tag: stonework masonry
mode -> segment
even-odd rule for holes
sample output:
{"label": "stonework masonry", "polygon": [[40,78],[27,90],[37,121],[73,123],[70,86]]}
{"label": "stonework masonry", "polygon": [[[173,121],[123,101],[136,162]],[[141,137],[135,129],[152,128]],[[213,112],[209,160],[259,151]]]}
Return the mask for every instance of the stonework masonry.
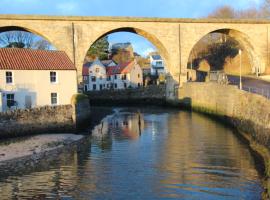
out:
{"label": "stonework masonry", "polygon": [[149,105],[165,104],[166,100],[166,89],[165,85],[160,85],[158,86],[154,85],[150,85],[146,87],[145,87],[121,90],[114,90],[92,91],[87,93],[87,94],[90,100],[90,104],[100,105],[109,104],[126,104],[128,105],[133,104],[137,105],[139,104],[143,104],[147,103]]}
{"label": "stonework masonry", "polygon": [[176,82],[182,85],[187,79],[187,63],[192,49],[197,42],[204,36],[212,32],[221,32],[231,36],[241,43],[250,54],[252,58],[252,65],[260,67],[262,71],[269,66],[270,56],[270,33],[269,29],[270,25],[270,20],[242,20],[208,19],[196,19],[142,18],[120,17],[96,17],[44,16],[14,15],[0,15],[0,31],[12,30],[14,28],[26,30],[42,36],[50,42],[59,50],[65,51],[70,58],[76,65],[78,82],[82,82],[82,69],[84,58],[90,46],[98,39],[106,34],[121,31],[126,31],[136,33],[146,38],[156,46],[160,54],[164,59],[167,70]]}
{"label": "stonework masonry", "polygon": [[185,83],[178,91],[178,103],[183,106],[192,108],[194,110],[215,116],[219,116],[222,120],[226,119],[226,122],[230,122],[233,126],[237,128],[241,134],[249,143],[250,147],[264,160],[266,177],[265,186],[267,189],[265,200],[269,198],[270,190],[270,152],[270,101],[265,97],[240,90],[235,86],[222,85],[210,82],[208,83]]}
{"label": "stonework masonry", "polygon": [[30,109],[9,111],[0,113],[0,138],[16,137],[19,136],[36,134],[54,132],[70,132],[75,130],[75,128],[72,117],[74,111],[72,105],[65,105],[61,106],[55,106],[53,107],[47,106]]}

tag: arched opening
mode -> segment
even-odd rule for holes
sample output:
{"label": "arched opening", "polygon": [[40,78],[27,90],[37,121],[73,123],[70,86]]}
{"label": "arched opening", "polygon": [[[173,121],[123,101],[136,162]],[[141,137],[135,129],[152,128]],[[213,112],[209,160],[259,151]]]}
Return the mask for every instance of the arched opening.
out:
{"label": "arched opening", "polygon": [[47,38],[40,34],[32,30],[23,27],[13,26],[6,26],[4,27],[0,27],[0,48],[26,48],[30,49],[49,50],[56,50],[56,48]]}
{"label": "arched opening", "polygon": [[18,109],[33,108],[39,106],[70,104],[72,95],[77,92],[76,69],[74,65],[65,52],[56,50],[55,46],[46,38],[40,34],[27,28],[16,26],[7,26],[3,27],[0,27],[0,77],[2,77],[0,81],[0,112],[9,110]]}
{"label": "arched opening", "polygon": [[[239,31],[230,29],[219,29],[209,33],[200,39],[191,50],[187,66],[188,69],[187,78],[190,81],[202,81],[213,80],[210,78],[218,79],[217,71],[223,75],[219,77],[226,77],[222,74],[224,74],[229,77],[243,75],[241,76],[252,75],[257,76],[264,72],[264,68],[260,64],[258,56],[248,37],[243,33]],[[212,76],[213,74],[217,75]]]}
{"label": "arched opening", "polygon": [[168,58],[168,54],[161,42],[155,37],[140,29],[126,27],[124,28],[120,28],[109,31],[101,35],[90,47],[86,53],[82,72],[83,76],[83,83],[81,87],[83,91],[117,90],[122,89],[135,88],[149,85],[150,84],[161,84],[165,83],[165,77],[167,72]]}

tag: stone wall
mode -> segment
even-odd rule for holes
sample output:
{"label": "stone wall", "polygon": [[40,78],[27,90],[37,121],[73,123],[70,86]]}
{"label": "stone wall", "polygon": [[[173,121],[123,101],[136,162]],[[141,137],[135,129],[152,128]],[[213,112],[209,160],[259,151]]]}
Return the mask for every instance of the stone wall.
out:
{"label": "stone wall", "polygon": [[254,94],[239,90],[236,86],[221,85],[214,83],[186,83],[183,87],[179,89],[179,93],[178,95],[181,104],[186,106],[190,106],[194,109],[206,113],[217,115],[221,117],[225,117],[231,119],[233,123],[243,131],[249,133],[257,142],[270,148],[270,101],[266,98],[262,96]]}
{"label": "stone wall", "polygon": [[165,85],[161,85],[157,86],[155,85],[151,85],[146,87],[145,87],[121,90],[114,90],[92,91],[87,93],[87,94],[90,100],[90,104],[100,105],[117,104],[128,104],[126,105],[135,104],[142,104],[149,103],[154,105],[157,104],[164,104],[166,101],[166,89]]}
{"label": "stone wall", "polygon": [[270,152],[269,154],[270,146],[270,101],[265,97],[240,90],[235,86],[222,85],[209,82],[211,83],[187,83],[183,85],[183,87],[178,90],[178,96],[180,105],[191,108],[194,110],[212,115],[217,116],[224,120],[224,119],[238,129],[242,136],[248,141],[251,148],[265,163],[266,185],[269,195],[270,189]]}
{"label": "stone wall", "polygon": [[75,128],[72,117],[73,113],[73,107],[70,105],[64,105],[62,106],[55,106],[51,107],[49,106],[41,107],[30,109],[9,111],[0,113],[0,138],[13,137],[25,135],[29,135],[38,133],[59,132],[65,132],[74,131]]}

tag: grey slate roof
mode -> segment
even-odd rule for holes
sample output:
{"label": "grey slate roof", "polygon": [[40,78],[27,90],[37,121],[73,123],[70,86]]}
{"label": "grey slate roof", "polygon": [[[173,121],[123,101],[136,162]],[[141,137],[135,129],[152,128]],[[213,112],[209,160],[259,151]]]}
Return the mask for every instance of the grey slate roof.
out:
{"label": "grey slate roof", "polygon": [[162,60],[162,59],[160,55],[152,55],[153,60]]}

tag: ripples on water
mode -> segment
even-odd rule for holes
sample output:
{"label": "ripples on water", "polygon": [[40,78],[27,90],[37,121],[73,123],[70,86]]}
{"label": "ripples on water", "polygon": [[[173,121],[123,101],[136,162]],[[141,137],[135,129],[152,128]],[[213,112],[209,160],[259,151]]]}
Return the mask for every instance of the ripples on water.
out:
{"label": "ripples on water", "polygon": [[262,188],[258,174],[255,168],[254,162],[247,147],[238,140],[231,129],[219,123],[199,114],[155,108],[142,110],[134,109],[116,110],[116,114],[107,117],[92,132],[92,136],[81,152],[71,152],[60,156],[57,162],[41,166],[34,171],[0,178],[0,199],[193,199],[221,200],[226,199],[260,199]]}

